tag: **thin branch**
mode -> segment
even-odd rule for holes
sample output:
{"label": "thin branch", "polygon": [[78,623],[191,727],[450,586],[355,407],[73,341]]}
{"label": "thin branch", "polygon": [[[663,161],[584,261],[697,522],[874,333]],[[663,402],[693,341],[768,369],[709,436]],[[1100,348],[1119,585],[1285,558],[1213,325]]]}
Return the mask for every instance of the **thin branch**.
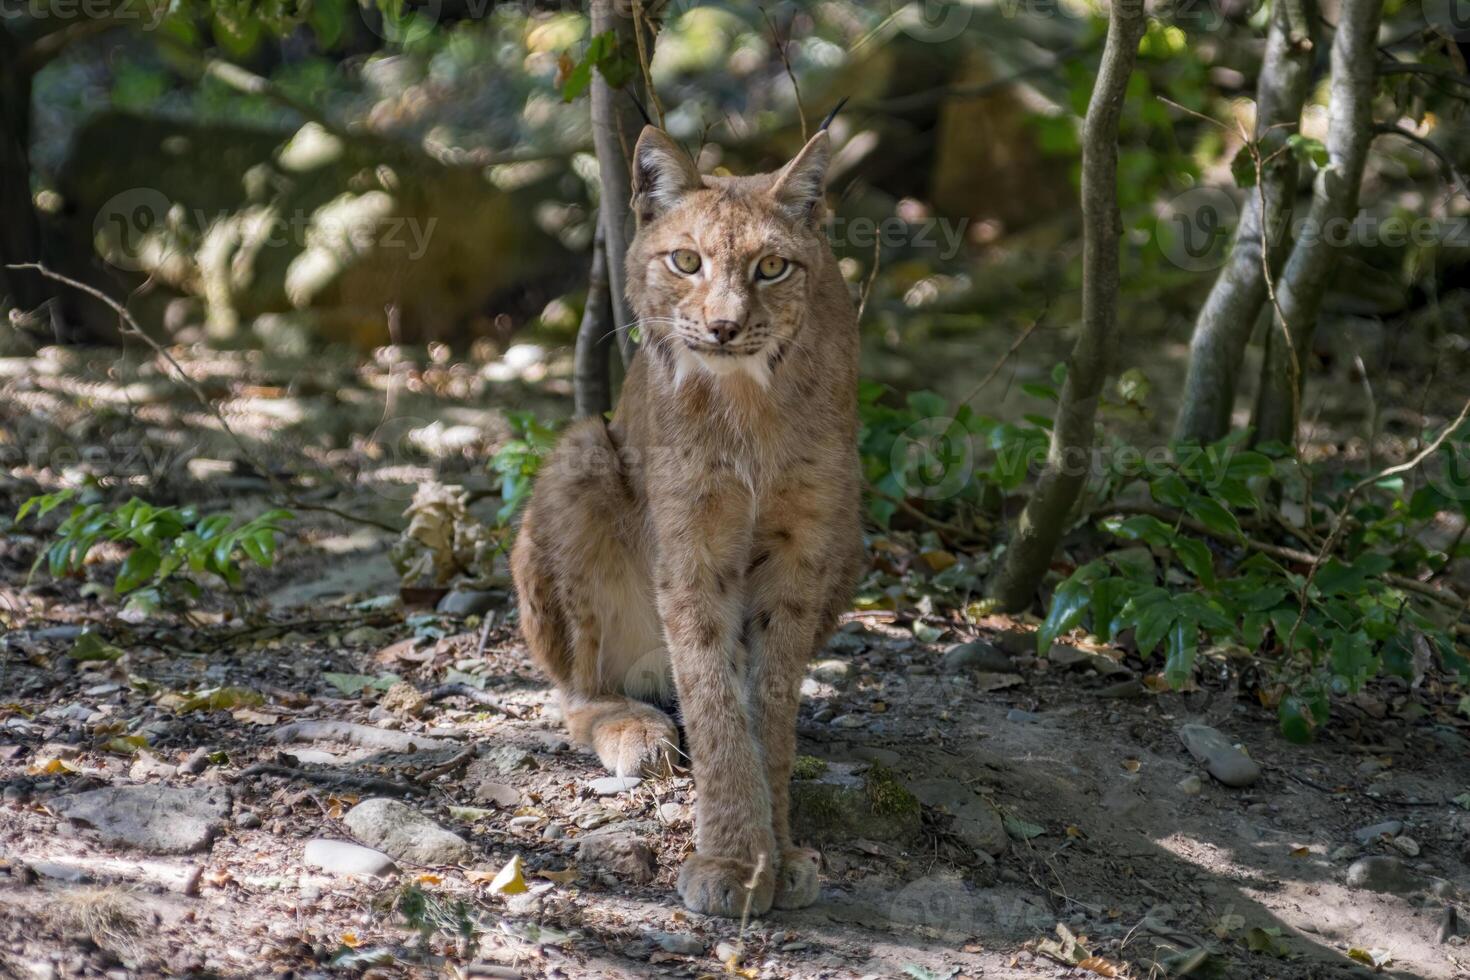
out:
{"label": "thin branch", "polygon": [[1045,319],[1047,312],[1046,308],[1028,325],[975,388],[959,404],[968,404],[993,380],[1010,358],[1024,343]]}
{"label": "thin branch", "polygon": [[1428,77],[1465,87],[1470,89],[1470,77],[1424,65],[1394,61],[1379,65],[1379,75],[1400,75],[1404,74]]}
{"label": "thin branch", "polygon": [[808,135],[805,112],[796,75],[789,60],[787,49],[789,44],[789,36],[786,42],[782,41],[774,23],[769,16],[763,5],[759,10],[770,31],[772,38],[792,86],[801,127],[803,145],[807,141]]}
{"label": "thin branch", "polygon": [[87,294],[110,308],[119,317],[123,332],[141,340],[168,365],[200,404],[216,421],[250,464],[268,481],[284,503],[293,508],[329,513],[349,521],[376,527],[395,534],[401,533],[401,529],[376,520],[351,514],[329,506],[302,502],[295,495],[254,452],[238,433],[233,430],[225,416],[175,358],[166,349],[143,330],[129,310],[109,295],[96,288],[53,271],[41,263],[6,264],[7,269],[29,271]]}
{"label": "thin branch", "polygon": [[1396,135],[1420,147],[1435,157],[1461,194],[1470,200],[1470,186],[1460,172],[1451,158],[1440,148],[1428,139],[1424,138],[1401,126],[1393,124],[1376,124],[1373,131],[1375,135]]}
{"label": "thin branch", "polygon": [[646,48],[644,36],[644,25],[646,21],[641,0],[632,0],[634,37],[646,94],[654,109],[660,129],[666,129],[664,112],[653,83],[651,72],[651,54]]}
{"label": "thin branch", "polygon": [[1030,77],[1048,74],[1098,49],[1104,40],[1100,37],[1096,41],[1083,45],[1066,48],[1056,53],[1051,61],[1021,69],[1008,76],[987,82],[961,86],[942,86],[891,98],[858,103],[855,108],[867,111],[902,114],[929,107],[951,99],[959,100],[984,98],[1009,88]]}

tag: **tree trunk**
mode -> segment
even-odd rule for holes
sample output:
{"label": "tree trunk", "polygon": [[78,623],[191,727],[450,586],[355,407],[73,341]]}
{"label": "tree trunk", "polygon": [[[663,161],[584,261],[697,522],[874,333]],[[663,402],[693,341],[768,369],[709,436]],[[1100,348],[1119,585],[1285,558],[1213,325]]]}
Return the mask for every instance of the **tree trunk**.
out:
{"label": "tree trunk", "polygon": [[0,24],[0,308],[9,305],[29,311],[43,304],[50,292],[39,277],[31,273],[5,269],[10,264],[35,262],[43,258],[40,224],[33,205],[29,153],[31,118],[32,75],[28,66],[23,63],[21,42],[6,25]]}
{"label": "tree trunk", "polygon": [[1183,400],[1176,423],[1175,439],[1203,444],[1221,439],[1229,430],[1240,369],[1246,347],[1268,294],[1262,251],[1266,249],[1273,279],[1277,277],[1290,245],[1290,229],[1299,170],[1296,156],[1284,147],[1288,136],[1295,132],[1310,85],[1318,21],[1315,0],[1275,0],[1258,87],[1255,137],[1264,169],[1246,200],[1233,246],[1196,321]]}
{"label": "tree trunk", "polygon": [[612,408],[610,369],[610,356],[615,330],[604,234],[599,223],[595,239],[586,302],[577,338],[575,352],[574,390],[575,412],[578,418],[599,416]]}
{"label": "tree trunk", "polygon": [[1082,152],[1083,273],[1082,324],[1069,361],[1045,468],[1012,536],[994,592],[1002,610],[1016,611],[1029,606],[1050,563],[1070,512],[1088,476],[1096,413],[1115,344],[1119,274],[1119,243],[1123,230],[1117,202],[1118,127],[1125,95],[1146,21],[1143,0],[1115,0],[1099,71],[1084,124]]}
{"label": "tree trunk", "polygon": [[1376,40],[1382,12],[1382,0],[1341,0],[1331,55],[1331,82],[1329,107],[1328,164],[1316,176],[1310,211],[1277,285],[1278,310],[1269,333],[1253,420],[1256,441],[1294,444],[1299,420],[1304,364],[1327,285],[1337,258],[1337,249],[1347,244],[1347,230],[1358,209],[1358,194],[1373,130],[1372,101],[1376,77]]}
{"label": "tree trunk", "polygon": [[[635,345],[631,333],[632,319],[625,292],[625,262],[634,227],[630,204],[631,190],[631,156],[643,123],[629,92],[611,88],[599,71],[594,70],[590,92],[593,139],[599,166],[600,186],[599,224],[605,241],[607,274],[610,286],[618,346],[625,366],[631,359]],[[611,30],[618,35],[620,50],[636,51],[635,27],[628,5],[611,0],[593,0],[591,7],[592,34],[597,36]],[[652,43],[649,38],[647,46],[651,57]]]}

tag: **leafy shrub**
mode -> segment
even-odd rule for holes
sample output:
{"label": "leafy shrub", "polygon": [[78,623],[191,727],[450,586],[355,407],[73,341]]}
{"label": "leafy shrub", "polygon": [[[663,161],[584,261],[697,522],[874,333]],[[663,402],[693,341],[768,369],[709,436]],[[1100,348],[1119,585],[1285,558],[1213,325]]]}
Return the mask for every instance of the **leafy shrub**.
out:
{"label": "leafy shrub", "polygon": [[[99,503],[75,504],[54,533],[54,540],[37,558],[32,574],[44,564],[52,577],[79,574],[93,548],[103,541],[131,545],[111,584],[114,594],[127,597],[129,607],[152,610],[175,603],[181,596],[198,597],[201,588],[188,574],[212,576],[234,591],[241,583],[241,567],[246,560],[267,568],[274,563],[281,524],[294,516],[286,510],[272,510],[240,524],[227,512],[200,517],[196,508],[157,507],[135,497],[111,511]],[[37,520],[73,498],[75,491],[69,489],[28,499],[17,512],[18,522],[33,514]]]}
{"label": "leafy shrub", "polygon": [[560,426],[559,422],[538,422],[531,412],[509,412],[508,419],[515,437],[499,447],[490,464],[492,470],[499,475],[501,504],[496,516],[498,525],[506,527],[529,498],[533,481],[542,461],[554,446]]}

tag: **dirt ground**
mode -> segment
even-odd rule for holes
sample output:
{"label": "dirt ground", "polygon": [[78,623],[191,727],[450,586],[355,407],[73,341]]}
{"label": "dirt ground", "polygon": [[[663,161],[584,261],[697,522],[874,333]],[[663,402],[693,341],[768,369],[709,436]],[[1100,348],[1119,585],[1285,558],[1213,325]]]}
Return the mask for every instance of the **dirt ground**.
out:
{"label": "dirt ground", "polygon": [[[26,577],[41,540],[28,523],[0,540],[0,607],[10,628],[0,643],[0,976],[334,976],[929,978],[982,977],[1469,977],[1470,729],[1450,689],[1383,681],[1336,707],[1332,724],[1308,747],[1281,740],[1273,713],[1242,695],[1242,663],[1205,658],[1197,690],[1163,694],[1142,682],[1152,668],[1106,649],[1037,660],[1028,622],[995,617],[975,625],[853,612],[807,681],[798,734],[811,781],[891,779],[916,806],[909,826],[851,830],[822,840],[823,894],[812,908],[732,922],[684,912],[672,886],[691,839],[692,783],[686,773],[611,789],[595,759],[568,744],[547,685],[527,663],[505,592],[484,596],[484,612],[467,617],[404,605],[387,555],[394,535],[306,510],[273,570],[247,573],[248,617],[215,596],[185,617],[125,617],[79,582]],[[404,508],[404,487],[425,473],[475,486],[504,418],[474,405],[485,372],[395,367],[335,379],[326,367],[284,383],[252,360],[222,355],[206,374],[222,378],[224,414],[308,500],[388,521]],[[269,484],[241,468],[211,418],[142,364],[93,369],[58,355],[0,364],[0,408],[8,442],[5,510],[62,474],[90,473],[109,500],[146,490],[156,503],[226,499],[245,514],[268,506]],[[399,856],[384,875],[337,874],[307,854],[310,841],[354,841],[354,807],[386,796],[460,838],[425,831],[456,860],[426,863]],[[1179,730],[1198,721],[1242,745],[1263,772],[1249,787],[1232,789],[1212,779],[1182,746]],[[385,391],[399,399],[396,415],[440,421],[433,433],[402,428],[402,457],[353,436],[383,426]],[[143,826],[111,827],[118,810],[87,814],[84,793],[142,786]],[[993,644],[983,669],[955,666],[945,653],[972,638]],[[84,628],[107,640],[113,659],[78,660],[71,655]],[[354,491],[329,493],[319,473],[358,475]],[[64,445],[103,447],[97,458],[58,462]],[[161,469],[124,460],[154,454]]]}

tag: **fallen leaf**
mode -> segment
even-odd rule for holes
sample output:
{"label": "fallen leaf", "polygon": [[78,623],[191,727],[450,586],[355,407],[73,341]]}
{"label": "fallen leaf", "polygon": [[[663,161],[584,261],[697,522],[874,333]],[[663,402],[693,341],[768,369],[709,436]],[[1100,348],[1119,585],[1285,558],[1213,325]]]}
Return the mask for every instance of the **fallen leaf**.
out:
{"label": "fallen leaf", "polygon": [[1078,968],[1086,970],[1103,977],[1115,978],[1120,976],[1120,968],[1115,964],[1100,956],[1091,956],[1085,958],[1076,964]]}
{"label": "fallen leaf", "polygon": [[537,876],[563,885],[572,883],[579,877],[579,873],[575,866],[573,865],[565,869],[556,871],[550,870],[544,870],[537,873]]}
{"label": "fallen leaf", "polygon": [[1129,773],[1137,773],[1141,768],[1142,762],[1135,758],[1124,759],[1122,765]]}
{"label": "fallen leaf", "polygon": [[125,654],[122,650],[108,643],[95,633],[89,631],[81,634],[77,639],[68,654],[71,659],[84,662],[97,661],[110,661],[120,659]]}
{"label": "fallen leaf", "polygon": [[436,885],[442,884],[442,877],[433,873],[423,873],[418,875],[416,881],[421,884]]}
{"label": "fallen leaf", "polygon": [[232,716],[236,721],[246,724],[272,726],[278,724],[280,720],[280,716],[266,712],[257,711],[251,708],[242,708],[232,712]]}
{"label": "fallen leaf", "polygon": [[355,948],[361,943],[358,937],[354,932],[345,932],[339,937],[342,944],[350,948]]}
{"label": "fallen leaf", "polygon": [[1393,960],[1389,951],[1377,948],[1371,949],[1366,949],[1354,947],[1349,950],[1347,955],[1352,959],[1370,966],[1377,970],[1387,965]]}
{"label": "fallen leaf", "polygon": [[228,686],[201,691],[185,699],[174,709],[180,714],[198,711],[234,710],[238,708],[259,706],[264,703],[264,697],[258,692],[248,688],[235,686]]}
{"label": "fallen leaf", "polygon": [[492,894],[520,894],[529,890],[523,875],[523,863],[520,855],[514,855],[490,883],[490,890]]}
{"label": "fallen leaf", "polygon": [[1310,855],[1310,848],[1305,846],[1304,846],[1293,849],[1289,854],[1294,858],[1304,858]]}

